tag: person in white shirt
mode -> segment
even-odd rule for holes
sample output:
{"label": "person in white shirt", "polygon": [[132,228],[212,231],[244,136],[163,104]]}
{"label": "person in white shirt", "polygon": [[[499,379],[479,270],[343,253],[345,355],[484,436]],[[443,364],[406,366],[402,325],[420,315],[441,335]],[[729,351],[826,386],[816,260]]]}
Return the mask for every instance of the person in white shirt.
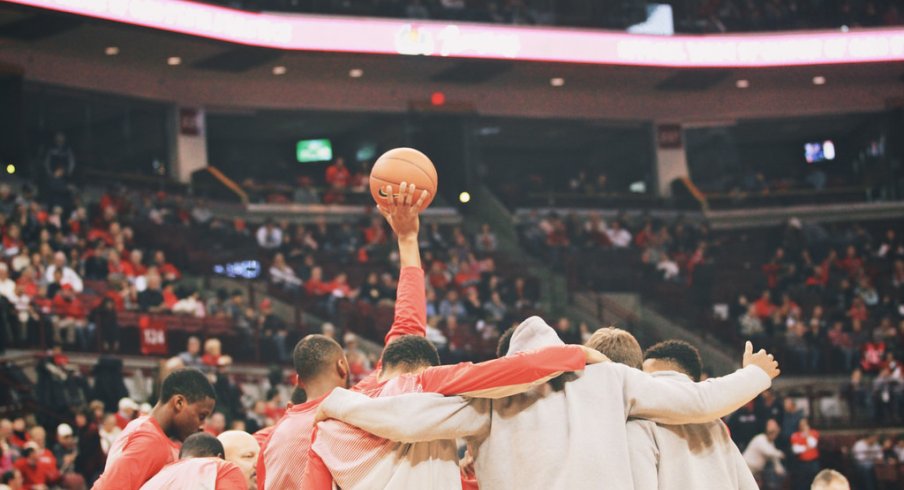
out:
{"label": "person in white shirt", "polygon": [[16,304],[18,297],[16,293],[16,285],[14,281],[9,278],[9,272],[8,267],[5,262],[0,262],[0,295],[6,298],[11,304]]}
{"label": "person in white shirt", "polygon": [[281,253],[275,254],[269,271],[271,282],[284,288],[290,290],[297,290],[302,286],[303,282],[297,275],[293,269],[287,264],[284,255]]}
{"label": "person in white shirt", "polygon": [[116,416],[115,414],[108,414],[104,416],[102,424],[98,431],[100,439],[101,450],[106,455],[109,451],[113,443],[122,431],[118,426]]}
{"label": "person in white shirt", "polygon": [[82,279],[73,269],[67,266],[67,259],[65,253],[61,252],[56,252],[53,257],[54,263],[47,267],[45,273],[45,280],[49,283],[54,283],[54,272],[58,269],[62,271],[62,277],[61,284],[69,284],[76,293],[82,293],[84,288]]}
{"label": "person in white shirt", "polygon": [[752,472],[761,483],[761,488],[768,490],[780,488],[786,472],[781,460],[785,457],[783,452],[775,447],[775,442],[780,432],[780,427],[774,419],[769,419],[767,423],[765,432],[754,437],[744,451],[743,456]]}
{"label": "person in white shirt", "polygon": [[[779,373],[776,362],[764,350],[754,354],[748,341],[744,356],[744,368],[725,377],[711,379],[703,383],[678,383],[653,377],[627,365],[611,362],[590,366],[580,373],[568,373],[561,382],[544,383],[520,395],[492,401],[416,393],[373,399],[344,389],[336,389],[321,403],[319,416],[337,418],[385,439],[410,443],[453,438],[466,438],[474,458],[474,469],[481,489],[593,489],[605,482],[607,490],[633,490],[625,421],[628,416],[650,418],[663,423],[679,424],[708,422],[732,412],[770,386],[771,380]],[[538,317],[531,317],[517,327],[506,332],[500,341],[499,354],[509,356],[547,346],[563,344],[555,330]],[[642,357],[639,346],[630,334],[622,330],[606,328],[597,345],[587,344],[614,360],[618,357],[604,346],[608,343],[623,345],[629,337],[637,352],[637,362],[630,365],[639,367]]]}
{"label": "person in white shirt", "polygon": [[625,248],[629,247],[632,241],[632,236],[630,232],[622,227],[621,221],[613,220],[610,226],[606,231],[608,237],[614,248]]}
{"label": "person in white shirt", "polygon": [[[647,420],[631,419],[627,425],[628,443],[635,490],[758,490],[756,482],[741,453],[732,440],[725,424],[720,420],[702,424],[676,425],[660,425]],[[686,342],[675,340],[668,340],[651,346],[644,354],[643,370],[653,376],[685,383],[699,382],[702,374],[703,364],[698,350]]]}
{"label": "person in white shirt", "polygon": [[264,225],[257,230],[256,237],[259,246],[265,249],[271,250],[279,248],[283,242],[283,230],[276,226],[272,220],[267,220]]}
{"label": "person in white shirt", "polygon": [[830,469],[825,469],[818,473],[812,483],[811,490],[850,490],[850,485],[846,477],[837,471]]}
{"label": "person in white shirt", "polygon": [[858,478],[863,485],[863,490],[876,490],[878,485],[875,470],[875,466],[877,462],[881,462],[883,457],[883,451],[877,434],[870,434],[870,435],[855,442],[851,450],[852,457],[853,457]]}

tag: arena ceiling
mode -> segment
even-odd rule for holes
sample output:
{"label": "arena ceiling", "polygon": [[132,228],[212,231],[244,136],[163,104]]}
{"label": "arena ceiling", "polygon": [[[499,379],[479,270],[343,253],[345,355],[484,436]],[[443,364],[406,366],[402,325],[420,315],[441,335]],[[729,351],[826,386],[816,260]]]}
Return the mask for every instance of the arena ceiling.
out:
{"label": "arena ceiling", "polygon": [[[21,69],[28,80],[207,107],[212,110],[295,109],[397,112],[415,107],[431,109],[428,101],[434,92],[444,92],[446,106],[434,109],[507,116],[599,118],[612,120],[721,121],[752,117],[771,117],[877,111],[904,103],[904,62],[769,68],[722,68],[688,69],[486,60],[465,60],[449,58],[304,52],[254,48],[148,29],[0,4],[0,62]],[[179,65],[169,64],[178,56]]]}

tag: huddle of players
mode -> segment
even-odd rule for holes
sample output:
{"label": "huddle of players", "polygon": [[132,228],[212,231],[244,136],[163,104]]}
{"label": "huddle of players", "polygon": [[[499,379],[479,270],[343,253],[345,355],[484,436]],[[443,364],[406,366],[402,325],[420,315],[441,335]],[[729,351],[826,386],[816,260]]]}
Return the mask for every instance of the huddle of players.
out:
{"label": "huddle of players", "polygon": [[[742,370],[697,384],[702,366],[697,349],[676,340],[655,345],[643,355],[634,337],[614,327],[598,330],[586,346],[564,345],[550,326],[535,316],[502,335],[497,360],[440,367],[437,351],[426,338],[426,291],[418,247],[418,212],[427,194],[403,183],[398,195],[377,206],[397,235],[401,267],[395,315],[380,362],[372,374],[348,390],[349,366],[341,347],[331,338],[309,334],[297,344],[292,357],[306,401],[291,406],[276,425],[254,436],[261,443],[255,470],[221,459],[227,451],[214,437],[197,433],[216,402],[212,387],[197,370],[176,371],[163,382],[160,401],[149,416],[131,422],[111,449],[104,473],[94,489],[247,489],[249,479],[260,489],[414,489],[509,488],[706,489],[756,489],[754,480],[720,420],[768,388],[780,371],[772,356],[746,343]],[[466,464],[461,466],[456,439],[467,440]],[[183,441],[181,452],[172,439]]]}

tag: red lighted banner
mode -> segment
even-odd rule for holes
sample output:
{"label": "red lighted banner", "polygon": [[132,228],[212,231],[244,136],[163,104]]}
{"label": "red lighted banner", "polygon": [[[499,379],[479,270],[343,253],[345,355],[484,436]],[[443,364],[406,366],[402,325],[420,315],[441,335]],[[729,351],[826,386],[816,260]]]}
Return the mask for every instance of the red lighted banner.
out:
{"label": "red lighted banner", "polygon": [[503,26],[484,24],[379,19],[272,13],[254,13],[180,0],[0,0],[4,2],[41,8],[241,44],[288,50],[342,52],[598,64],[677,67],[759,67],[901,61],[904,57],[904,29],[858,29],[847,32],[833,31],[730,35],[678,36],[656,36],[578,29]]}

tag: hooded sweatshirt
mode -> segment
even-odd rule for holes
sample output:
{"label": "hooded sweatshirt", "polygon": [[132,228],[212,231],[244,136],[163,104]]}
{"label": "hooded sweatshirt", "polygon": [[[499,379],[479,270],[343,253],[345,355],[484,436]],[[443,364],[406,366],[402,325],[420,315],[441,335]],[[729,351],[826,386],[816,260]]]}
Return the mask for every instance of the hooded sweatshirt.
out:
{"label": "hooded sweatshirt", "polygon": [[[647,420],[630,420],[627,425],[628,440],[635,490],[758,490],[755,480],[738,448],[731,439],[728,429],[721,420],[700,424],[676,425],[659,425]],[[652,377],[673,380],[677,383],[694,383],[688,376],[674,371],[653,372]]]}
{"label": "hooded sweatshirt", "polygon": [[[623,365],[609,362],[588,366],[557,390],[549,382],[519,395],[497,400],[473,400],[462,397],[443,397],[433,394],[407,394],[393,397],[372,399],[346,390],[334,390],[321,407],[328,415],[387,439],[403,442],[415,442],[454,437],[466,438],[473,452],[478,483],[482,489],[581,489],[634,490],[628,446],[626,424],[628,417],[644,418],[673,425],[711,422],[734,411],[772,385],[770,377],[757,366],[749,366],[727,376],[698,383],[685,383],[653,376]],[[512,338],[509,355],[561,343],[554,330],[539,317],[531,317],[517,328]]]}

